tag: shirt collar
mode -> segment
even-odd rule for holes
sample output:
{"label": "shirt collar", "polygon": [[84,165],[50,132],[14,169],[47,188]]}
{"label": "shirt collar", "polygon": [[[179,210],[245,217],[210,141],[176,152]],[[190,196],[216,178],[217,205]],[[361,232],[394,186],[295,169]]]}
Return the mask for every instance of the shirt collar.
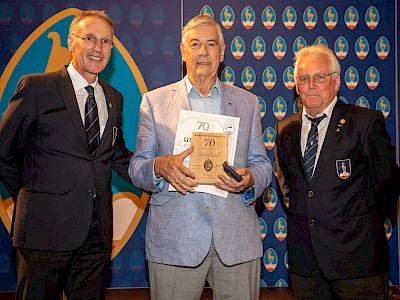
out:
{"label": "shirt collar", "polygon": [[[80,74],[78,72],[73,65],[72,62],[70,62],[67,68],[67,70],[70,76],[74,89],[75,93],[79,91],[84,89],[87,85],[88,87],[89,84],[85,78]],[[97,91],[98,80],[98,76],[97,75],[95,82],[91,84],[90,85],[94,87],[94,90]]]}
{"label": "shirt collar", "polygon": [[[196,93],[200,96],[203,97],[191,83],[187,75],[184,78],[184,82],[185,82],[188,95],[190,94],[192,90],[197,92]],[[210,95],[214,88],[215,89],[216,89],[220,96],[221,94],[221,84],[219,79],[217,77],[214,85],[207,96],[211,96]]]}

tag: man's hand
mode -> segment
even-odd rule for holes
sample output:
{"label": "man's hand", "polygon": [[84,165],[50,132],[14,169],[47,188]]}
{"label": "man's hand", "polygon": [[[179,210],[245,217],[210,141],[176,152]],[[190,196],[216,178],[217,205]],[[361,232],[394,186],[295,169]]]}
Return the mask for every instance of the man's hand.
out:
{"label": "man's hand", "polygon": [[230,178],[225,175],[220,174],[218,177],[221,181],[222,182],[216,182],[215,185],[219,189],[233,193],[238,193],[254,185],[254,179],[252,174],[248,168],[243,168],[235,170],[237,173],[242,176],[243,179],[239,182],[236,181],[232,178]]}
{"label": "man's hand", "polygon": [[195,177],[195,173],[188,168],[183,165],[184,159],[193,152],[194,147],[192,146],[179,154],[169,156],[157,157],[154,163],[154,168],[155,174],[158,178],[162,177],[166,180],[179,192],[184,195],[187,193],[185,191],[194,192],[194,188],[198,184],[194,181]]}

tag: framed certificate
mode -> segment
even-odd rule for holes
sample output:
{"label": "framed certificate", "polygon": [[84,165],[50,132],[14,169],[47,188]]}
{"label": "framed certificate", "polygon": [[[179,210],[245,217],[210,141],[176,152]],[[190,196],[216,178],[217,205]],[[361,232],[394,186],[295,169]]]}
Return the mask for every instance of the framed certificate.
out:
{"label": "framed certificate", "polygon": [[[207,178],[208,183],[202,183],[206,181],[205,177],[209,177],[209,173],[205,171],[200,172],[200,168],[204,168],[204,164],[208,168],[210,168],[210,161],[197,162],[195,167],[196,180],[199,184],[195,189],[196,192],[204,192],[226,198],[229,193],[216,188],[213,184],[217,179],[218,174],[225,174],[222,164],[226,160],[233,166],[237,142],[240,118],[229,116],[197,112],[185,110],[180,111],[175,140],[173,154],[178,154],[189,148],[192,144],[192,133],[206,133],[219,140],[223,139],[222,134],[227,135],[227,159],[218,162],[211,161],[214,169],[217,165],[221,167],[220,172],[216,171],[216,177],[213,173],[210,177],[215,178],[212,180]],[[185,159],[183,163],[186,167],[190,168],[190,162],[192,158],[200,155],[193,153]],[[198,135],[195,139],[201,139],[207,136]],[[169,184],[169,190],[173,191],[177,190]],[[201,150],[199,146],[194,145],[196,151]],[[215,150],[222,156],[220,148]]]}

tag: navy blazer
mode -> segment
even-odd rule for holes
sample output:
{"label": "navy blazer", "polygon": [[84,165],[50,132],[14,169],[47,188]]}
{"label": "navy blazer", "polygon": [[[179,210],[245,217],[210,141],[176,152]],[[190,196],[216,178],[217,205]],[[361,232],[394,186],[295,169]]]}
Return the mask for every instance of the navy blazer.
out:
{"label": "navy blazer", "polygon": [[121,128],[122,120],[123,96],[104,81],[99,80],[105,94],[108,112],[108,120],[97,151],[93,158],[90,153],[84,128],[72,83],[65,67],[57,72],[24,76],[20,79],[15,93],[2,117],[0,125],[0,177],[16,202],[16,208],[13,220],[14,227],[13,234],[14,246],[28,249],[62,251],[75,249],[83,243],[89,231],[94,201],[97,205],[100,237],[105,247],[112,247],[112,213],[111,170],[114,170],[125,179],[130,181],[127,172],[128,165],[132,153],[126,148]]}
{"label": "navy blazer", "polygon": [[[277,123],[276,128],[276,160],[279,183],[288,207],[287,213],[288,223],[288,244],[289,266],[291,272],[303,276],[310,275],[316,261],[323,275],[330,280],[373,276],[387,272],[389,265],[389,252],[383,223],[396,206],[400,190],[400,172],[395,160],[395,148],[391,144],[382,113],[346,104],[339,100],[333,110],[331,118],[312,180],[308,182],[304,168],[300,144],[301,124],[301,111]],[[340,176],[342,163],[346,165],[347,176]]]}

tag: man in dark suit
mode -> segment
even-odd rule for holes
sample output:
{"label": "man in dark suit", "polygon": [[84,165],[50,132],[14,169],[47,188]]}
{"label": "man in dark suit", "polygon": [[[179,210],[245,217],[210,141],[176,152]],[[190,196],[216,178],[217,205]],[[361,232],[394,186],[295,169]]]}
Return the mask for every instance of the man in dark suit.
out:
{"label": "man in dark suit", "polygon": [[382,113],[343,103],[337,96],[340,85],[340,65],[334,53],[326,47],[313,45],[302,49],[296,55],[295,67],[296,89],[304,105],[301,111],[276,124],[276,158],[279,183],[287,206],[289,266],[295,293],[298,299],[386,299],[388,295],[389,252],[384,227],[385,220],[394,209],[398,200],[400,185],[400,172],[395,160],[395,149],[391,144]]}
{"label": "man in dark suit", "polygon": [[[104,299],[108,280],[112,241],[112,212],[111,169],[128,181],[127,169],[132,153],[126,148],[121,129],[123,98],[119,92],[98,78],[98,74],[106,67],[111,54],[113,34],[112,20],[102,11],[83,11],[74,18],[71,24],[68,39],[68,46],[72,54],[71,64],[57,72],[24,76],[19,82],[15,93],[2,117],[0,125],[0,178],[15,200],[15,208],[13,220],[13,244],[17,250],[17,299],[59,299],[63,291],[69,299]],[[84,112],[90,101],[91,108]]]}

